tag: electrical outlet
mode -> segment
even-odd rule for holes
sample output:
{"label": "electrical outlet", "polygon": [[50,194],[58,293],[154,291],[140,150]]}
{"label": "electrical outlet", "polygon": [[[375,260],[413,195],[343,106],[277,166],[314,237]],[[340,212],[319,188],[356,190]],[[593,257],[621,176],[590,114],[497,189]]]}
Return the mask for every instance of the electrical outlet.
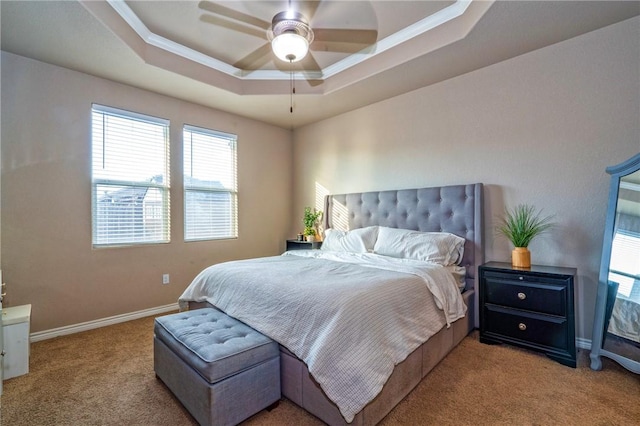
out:
{"label": "electrical outlet", "polygon": [[162,283],[165,284],[169,284],[170,282],[170,278],[169,274],[163,274],[162,279]]}

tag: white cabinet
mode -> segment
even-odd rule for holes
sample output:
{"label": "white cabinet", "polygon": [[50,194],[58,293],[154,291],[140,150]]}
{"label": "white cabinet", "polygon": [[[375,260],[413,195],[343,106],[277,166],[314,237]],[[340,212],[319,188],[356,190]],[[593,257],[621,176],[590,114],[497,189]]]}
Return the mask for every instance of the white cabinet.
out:
{"label": "white cabinet", "polygon": [[12,307],[6,307],[2,309],[3,349],[5,353],[3,363],[3,375],[5,380],[14,377],[27,374],[29,370],[30,341],[29,337],[30,331],[30,326],[31,304]]}

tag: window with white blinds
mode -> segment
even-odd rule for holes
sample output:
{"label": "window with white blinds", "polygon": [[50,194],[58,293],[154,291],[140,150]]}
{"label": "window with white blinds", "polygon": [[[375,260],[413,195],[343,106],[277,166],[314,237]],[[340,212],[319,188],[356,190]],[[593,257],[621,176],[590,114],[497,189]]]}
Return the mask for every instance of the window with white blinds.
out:
{"label": "window with white blinds", "polygon": [[94,247],[170,242],[169,195],[169,121],[167,120],[94,104],[92,108],[92,236]]}
{"label": "window with white blinds", "polygon": [[183,129],[184,161],[184,229],[185,241],[237,238],[238,233],[237,218],[237,154],[236,150],[237,136],[216,131],[185,125]]}

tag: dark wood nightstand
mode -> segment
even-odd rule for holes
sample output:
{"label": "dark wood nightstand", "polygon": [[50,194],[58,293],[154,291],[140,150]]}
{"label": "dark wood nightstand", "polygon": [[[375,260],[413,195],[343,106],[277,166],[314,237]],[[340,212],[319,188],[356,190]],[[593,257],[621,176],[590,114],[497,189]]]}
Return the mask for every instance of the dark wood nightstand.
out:
{"label": "dark wood nightstand", "polygon": [[322,241],[311,242],[305,241],[299,241],[295,239],[287,239],[286,242],[286,251],[295,250],[318,249],[320,249],[322,245]]}
{"label": "dark wood nightstand", "polygon": [[489,262],[479,267],[480,302],[480,341],[488,344],[504,343],[543,352],[549,357],[567,366],[576,368],[575,322],[574,311],[574,283],[577,272],[575,268],[554,267],[533,265],[527,270],[513,268],[510,263]]}

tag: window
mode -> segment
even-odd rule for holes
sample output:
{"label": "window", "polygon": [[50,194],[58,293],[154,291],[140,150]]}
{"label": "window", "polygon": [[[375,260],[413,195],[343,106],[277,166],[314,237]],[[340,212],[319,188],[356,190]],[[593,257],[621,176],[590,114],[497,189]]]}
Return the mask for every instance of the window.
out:
{"label": "window", "polygon": [[186,125],[183,130],[184,158],[184,175],[185,241],[237,238],[237,186],[236,145],[237,137],[233,135]]}
{"label": "window", "polygon": [[92,238],[94,247],[99,246],[125,245],[169,242],[170,229],[169,214],[169,148],[168,137],[169,121],[157,118],[94,104],[92,108]]}

